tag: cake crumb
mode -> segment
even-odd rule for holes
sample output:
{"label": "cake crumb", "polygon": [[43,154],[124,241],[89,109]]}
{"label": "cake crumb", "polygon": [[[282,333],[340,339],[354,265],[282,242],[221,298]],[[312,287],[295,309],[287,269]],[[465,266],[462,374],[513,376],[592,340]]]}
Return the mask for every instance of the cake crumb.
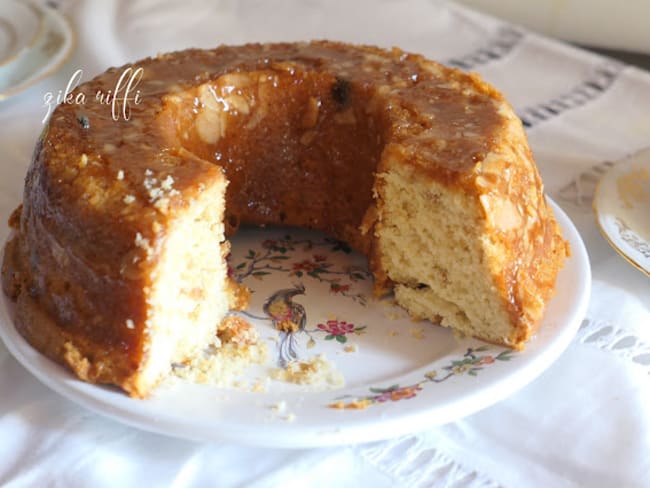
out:
{"label": "cake crumb", "polygon": [[284,412],[286,409],[286,401],[282,400],[270,406],[270,409],[275,412]]}
{"label": "cake crumb", "polygon": [[287,422],[291,422],[295,421],[296,417],[297,416],[293,413],[289,413],[289,414],[281,418]]}
{"label": "cake crumb", "polygon": [[185,363],[172,365],[172,375],[191,382],[241,389],[245,386],[241,377],[248,368],[255,364],[264,364],[268,359],[268,345],[262,342],[255,344],[238,344],[230,343],[220,344],[219,339],[215,337],[215,343]]}
{"label": "cake crumb", "polygon": [[400,334],[395,330],[390,330],[388,333],[389,336],[392,337],[398,336]]}
{"label": "cake crumb", "polygon": [[80,158],[79,163],[79,168],[84,168],[87,166],[88,162],[88,156],[84,153],[83,153]]}
{"label": "cake crumb", "polygon": [[347,345],[344,347],[344,351],[347,353],[356,353],[358,350],[358,346],[355,344],[349,344],[351,345]]}
{"label": "cake crumb", "polygon": [[228,303],[230,311],[240,311],[248,309],[249,303],[250,303],[251,291],[249,287],[238,282],[231,278],[227,278],[226,287],[226,292],[228,296]]}
{"label": "cake crumb", "polygon": [[347,404],[345,408],[350,409],[354,409],[361,410],[365,409],[372,403],[370,400],[366,399],[362,399],[360,400],[356,400]]}
{"label": "cake crumb", "polygon": [[258,393],[265,393],[267,390],[267,379],[257,378],[251,387],[251,392]]}
{"label": "cake crumb", "polygon": [[217,325],[217,333],[219,338],[223,343],[246,344],[250,345],[255,344],[259,341],[259,335],[257,330],[248,320],[236,315],[228,315]]}
{"label": "cake crumb", "polygon": [[271,369],[270,373],[270,377],[275,380],[302,385],[308,385],[321,388],[330,389],[339,388],[345,385],[344,377],[322,353],[307,360],[301,361],[290,361],[285,368],[279,368]]}
{"label": "cake crumb", "polygon": [[422,340],[424,337],[424,332],[422,327],[412,327],[410,331],[411,336],[417,340]]}
{"label": "cake crumb", "polygon": [[364,398],[365,399],[356,399],[348,403],[346,403],[340,400],[336,402],[327,405],[328,408],[337,409],[344,409],[363,410],[369,407],[372,403],[372,401]]}

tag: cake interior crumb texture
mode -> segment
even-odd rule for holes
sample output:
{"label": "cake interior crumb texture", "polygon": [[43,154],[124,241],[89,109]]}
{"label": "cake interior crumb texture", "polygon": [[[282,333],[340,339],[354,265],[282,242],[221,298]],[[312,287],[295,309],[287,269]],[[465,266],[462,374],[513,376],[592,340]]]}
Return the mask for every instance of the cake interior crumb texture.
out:
{"label": "cake interior crumb texture", "polygon": [[[263,342],[255,344],[241,344],[229,343],[213,345],[194,355],[183,363],[175,364],[173,368],[173,376],[179,378],[196,383],[209,384],[221,387],[237,387],[242,382],[242,378],[250,366],[257,364],[263,364],[268,361],[269,353],[267,344]],[[247,385],[252,392],[259,388],[265,389],[265,383],[264,378],[259,378],[251,385]]]}
{"label": "cake interior crumb texture", "polygon": [[172,363],[182,363],[200,355],[208,345],[215,343],[218,320],[228,312],[228,296],[225,290],[227,283],[227,267],[219,245],[224,241],[223,215],[225,184],[221,182],[204,189],[196,199],[195,203],[171,222],[160,255],[159,263],[152,272],[152,284],[147,300],[149,306],[146,320],[147,358],[142,364],[137,386],[138,391],[146,391],[167,375]]}
{"label": "cake interior crumb texture", "polygon": [[307,359],[288,362],[285,368],[275,368],[270,371],[270,377],[275,380],[301,385],[308,385],[315,390],[333,389],[342,388],[345,384],[345,379],[341,372],[337,370],[334,364],[323,354],[319,354]]}
{"label": "cake interior crumb texture", "polygon": [[396,282],[395,295],[398,303],[407,309],[414,318],[427,319],[444,326],[452,326],[467,336],[478,336],[493,342],[502,342],[510,336],[510,319],[502,301],[493,299],[495,292],[490,268],[484,256],[483,243],[485,220],[476,201],[464,198],[456,191],[451,191],[442,185],[417,178],[396,170],[384,175],[385,199],[391,203],[385,206],[385,223],[381,230],[382,253],[390,278]]}

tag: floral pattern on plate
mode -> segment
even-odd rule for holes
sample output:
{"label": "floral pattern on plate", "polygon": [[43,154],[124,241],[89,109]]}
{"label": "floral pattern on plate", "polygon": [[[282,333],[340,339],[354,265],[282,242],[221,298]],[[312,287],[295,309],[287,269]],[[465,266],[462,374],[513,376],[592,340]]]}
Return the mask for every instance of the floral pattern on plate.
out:
{"label": "floral pattern on plate", "polygon": [[[364,293],[352,293],[351,289],[356,282],[368,280],[371,276],[367,268],[359,266],[337,266],[323,251],[348,254],[352,252],[349,246],[343,242],[327,237],[318,240],[306,239],[295,239],[291,234],[286,234],[279,239],[266,239],[262,241],[259,250],[249,249],[242,260],[230,268],[230,276],[240,283],[250,276],[260,281],[273,272],[283,273],[288,277],[302,278],[307,277],[329,284],[330,293],[337,294],[355,301],[365,306],[369,298]],[[296,259],[296,254],[299,250],[304,252],[317,251],[306,257],[302,256]]]}
{"label": "floral pattern on plate", "polygon": [[384,403],[390,401],[395,402],[416,397],[418,393],[422,391],[425,385],[432,383],[442,383],[455,376],[467,375],[476,376],[485,367],[500,361],[510,361],[516,353],[509,350],[503,350],[496,354],[476,354],[490,351],[488,346],[482,346],[475,348],[468,348],[466,352],[462,357],[452,360],[446,365],[438,369],[433,369],[425,373],[423,379],[416,383],[405,386],[397,384],[384,388],[373,387],[369,388],[371,394],[358,398],[346,395],[337,398],[335,402],[329,404],[328,407],[338,409],[364,409],[372,405]]}

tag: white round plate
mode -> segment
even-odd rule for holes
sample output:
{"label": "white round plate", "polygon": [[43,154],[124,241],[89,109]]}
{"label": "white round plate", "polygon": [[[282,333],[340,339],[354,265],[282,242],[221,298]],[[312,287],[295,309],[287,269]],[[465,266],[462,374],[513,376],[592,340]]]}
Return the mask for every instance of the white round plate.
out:
{"label": "white round plate", "polygon": [[631,264],[650,277],[650,147],[616,163],[601,178],[595,193],[593,207],[600,231],[612,247]]}
{"label": "white round plate", "polygon": [[4,0],[0,6],[0,67],[4,66],[16,61],[19,57],[21,53],[33,46],[36,41],[42,32],[43,22],[39,11],[29,4],[12,0]]}
{"label": "white round plate", "polygon": [[0,66],[0,101],[4,100],[19,93],[52,74],[62,66],[72,53],[75,43],[75,37],[72,29],[66,18],[55,9],[47,6],[38,7],[30,4],[29,9],[38,16],[40,23],[38,34],[30,45],[23,49],[13,61]]}
{"label": "white round plate", "polygon": [[[306,331],[296,334],[298,356],[303,360],[322,352],[344,376],[347,385],[339,389],[322,390],[270,380],[264,391],[252,387],[260,378],[260,370],[277,365],[277,333],[268,320],[254,320],[262,339],[269,341],[270,363],[243,377],[237,389],[177,382],[159,390],[147,400],[132,399],[116,389],[84,383],[31,348],[16,331],[10,319],[11,308],[6,297],[0,310],[0,334],[11,353],[45,385],[92,411],[145,430],[188,439],[229,441],[251,445],[292,448],[372,441],[410,433],[459,419],[497,402],[526,385],[552,364],[571,341],[585,314],[590,292],[590,270],[586,250],[573,224],[557,206],[553,206],[572,253],[558,277],[557,292],[549,306],[543,325],[521,353],[469,339],[456,339],[450,330],[423,322],[415,323],[391,303],[370,299],[371,283],[363,257],[319,233],[290,229],[244,230],[235,237],[230,262],[233,274],[254,290],[249,313],[264,317],[262,304],[278,289],[304,286],[305,291],[290,299],[304,306],[307,318]],[[356,403],[365,409],[332,408]]]}

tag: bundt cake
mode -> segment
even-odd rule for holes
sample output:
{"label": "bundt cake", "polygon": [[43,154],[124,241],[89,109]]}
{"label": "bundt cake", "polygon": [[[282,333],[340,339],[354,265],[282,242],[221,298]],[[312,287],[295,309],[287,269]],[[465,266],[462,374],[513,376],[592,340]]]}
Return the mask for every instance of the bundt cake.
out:
{"label": "bundt cake", "polygon": [[[75,89],[86,97],[86,104],[61,104],[54,111],[36,147],[26,179],[22,206],[12,215],[13,236],[6,245],[2,271],[4,292],[16,302],[16,328],[36,349],[71,368],[83,380],[117,385],[134,397],[146,397],[174,363],[184,361],[213,340],[217,325],[239,296],[227,278],[228,237],[242,224],[302,226],[325,231],[367,255],[377,294],[393,290],[398,303],[414,315],[490,342],[520,349],[539,324],[568,249],[549,207],[519,119],[500,93],[479,78],[402,51],[322,41],[308,43],[260,44],[174,52],[109,70]],[[127,68],[142,68],[138,104],[132,101],[116,121],[110,107],[96,101],[96,93],[111,90]]]}

